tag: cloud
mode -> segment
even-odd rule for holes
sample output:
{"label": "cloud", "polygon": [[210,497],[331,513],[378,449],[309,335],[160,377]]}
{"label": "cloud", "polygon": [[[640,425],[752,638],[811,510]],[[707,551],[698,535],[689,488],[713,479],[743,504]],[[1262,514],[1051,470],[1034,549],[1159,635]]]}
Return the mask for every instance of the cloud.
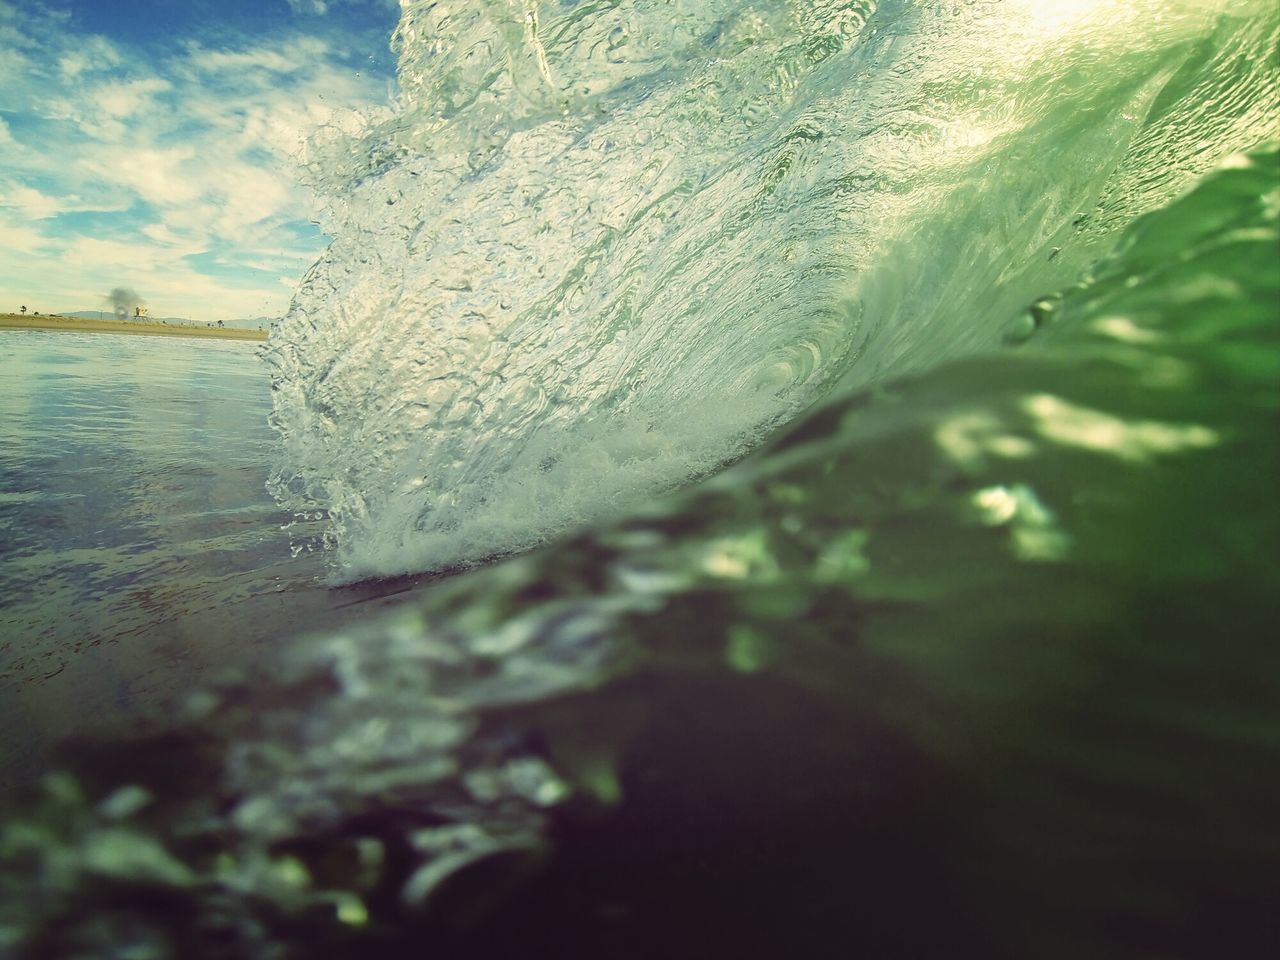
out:
{"label": "cloud", "polygon": [[171,62],[171,68],[177,74],[188,79],[215,77],[221,83],[250,88],[266,83],[279,84],[280,78],[268,74],[290,74],[299,75],[314,74],[332,66],[329,59],[335,52],[331,44],[321,37],[310,35],[296,35],[280,42],[235,48],[209,47],[197,41],[184,43],[185,56]]}
{"label": "cloud", "polygon": [[81,162],[81,168],[101,183],[126,189],[134,193],[141,200],[160,208],[188,204],[200,198],[203,185],[194,168],[184,169],[196,156],[196,148],[193,144],[166,148],[134,148],[114,153],[110,151],[87,155]]}
{"label": "cloud", "polygon": [[166,48],[135,49],[125,37],[75,34],[65,20],[37,4],[20,9],[0,0],[0,29],[15,41],[0,62],[0,297],[51,300],[44,309],[77,309],[119,282],[145,291],[156,315],[232,318],[241,308],[253,316],[283,311],[291,285],[279,278],[304,271],[324,243],[311,225],[313,201],[303,184],[298,151],[320,127],[359,127],[356,112],[388,101],[387,79],[353,68],[351,44],[332,15],[333,4],[302,3],[297,12],[330,12],[328,34],[296,32],[267,40],[227,33],[173,38]]}
{"label": "cloud", "polygon": [[83,39],[75,48],[59,57],[57,63],[62,77],[68,80],[74,80],[83,74],[112,68],[121,65],[123,58],[117,47],[106,37],[95,35]]}
{"label": "cloud", "polygon": [[116,82],[103,84],[94,89],[90,95],[92,103],[105,114],[114,118],[128,118],[152,106],[155,94],[172,89],[172,84],[167,80],[153,75],[123,82]]}
{"label": "cloud", "polygon": [[11,180],[7,182],[0,182],[0,208],[7,208],[16,212],[24,221],[43,220],[65,214],[95,212],[103,213],[118,212],[128,209],[129,204],[104,195],[94,199],[86,199],[77,194],[50,195],[17,181]]}
{"label": "cloud", "polygon": [[131,129],[130,120],[145,112],[157,111],[156,97],[172,89],[171,82],[159,76],[144,76],[122,81],[109,81],[83,86],[70,97],[50,100],[46,106],[49,117],[73,122],[87,135],[104,142],[113,143],[127,140]]}
{"label": "cloud", "polygon": [[58,214],[61,205],[57,199],[47,196],[32,188],[23,186],[15,186],[0,194],[0,203],[17,208],[24,218],[31,220],[45,219]]}
{"label": "cloud", "polygon": [[0,110],[16,112],[24,107],[16,93],[26,85],[30,78],[38,76],[40,72],[37,64],[20,49],[20,44],[5,35],[6,31],[0,28],[0,50],[4,50],[4,55],[0,57]]}
{"label": "cloud", "polygon": [[288,4],[295,14],[300,15],[324,15],[328,10],[329,4],[324,0],[287,0]]}
{"label": "cloud", "polygon": [[43,312],[96,308],[105,291],[121,284],[144,292],[155,316],[178,315],[202,319],[227,319],[275,314],[289,293],[280,287],[275,273],[236,277],[214,276],[197,267],[193,259],[203,252],[185,245],[163,246],[148,238],[126,233],[114,238],[80,236],[66,240],[51,238],[34,226],[11,221],[0,209],[0,248],[7,252],[0,260],[0,299],[26,303]]}
{"label": "cloud", "polygon": [[52,243],[40,230],[28,224],[16,221],[8,217],[0,215],[0,249],[14,252],[20,251],[24,254],[42,254],[51,250]]}
{"label": "cloud", "polygon": [[354,6],[365,5],[380,6],[385,9],[396,10],[400,8],[400,0],[286,0],[295,15],[302,16],[322,16],[339,6]]}

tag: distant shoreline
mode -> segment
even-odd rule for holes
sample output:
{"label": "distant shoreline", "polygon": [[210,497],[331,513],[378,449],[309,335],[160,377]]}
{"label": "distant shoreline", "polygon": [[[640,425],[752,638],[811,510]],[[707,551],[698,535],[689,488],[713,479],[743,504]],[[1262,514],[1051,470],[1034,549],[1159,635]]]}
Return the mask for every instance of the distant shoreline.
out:
{"label": "distant shoreline", "polygon": [[167,324],[159,322],[142,322],[43,315],[0,314],[0,329],[28,329],[118,333],[128,334],[264,341],[269,337],[266,331],[250,329],[197,325]]}

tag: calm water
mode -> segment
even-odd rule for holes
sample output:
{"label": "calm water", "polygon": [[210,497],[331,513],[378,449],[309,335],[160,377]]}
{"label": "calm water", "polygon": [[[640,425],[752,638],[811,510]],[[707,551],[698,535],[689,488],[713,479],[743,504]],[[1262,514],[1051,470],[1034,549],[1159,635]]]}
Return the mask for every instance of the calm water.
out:
{"label": "calm water", "polygon": [[250,656],[263,641],[330,621],[329,611],[361,599],[351,591],[329,591],[319,579],[322,567],[315,555],[292,556],[282,517],[264,487],[276,439],[268,425],[269,385],[254,343],[14,330],[0,334],[0,726],[0,773],[7,784],[38,771],[45,748],[65,734],[105,731],[131,722],[141,710],[164,715],[168,703],[219,669]]}

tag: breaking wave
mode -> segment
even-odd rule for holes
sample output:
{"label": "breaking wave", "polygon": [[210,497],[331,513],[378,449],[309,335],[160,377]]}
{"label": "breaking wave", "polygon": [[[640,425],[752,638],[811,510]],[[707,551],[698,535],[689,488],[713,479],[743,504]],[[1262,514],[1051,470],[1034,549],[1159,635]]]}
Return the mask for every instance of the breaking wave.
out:
{"label": "breaking wave", "polygon": [[1217,160],[1266,136],[1275,74],[1250,68],[1276,50],[1275,29],[1248,3],[889,2],[822,0],[551,4],[475,1],[466,3],[407,2],[395,36],[402,96],[393,112],[368,115],[359,131],[316,137],[309,162],[333,243],[307,276],[270,345],[277,425],[285,446],[271,489],[300,518],[326,517],[336,580],[446,568],[524,549],[717,469],[834,388],[861,385],[999,344],[1009,320],[1037,295],[1073,281],[1128,220],[1177,194]]}

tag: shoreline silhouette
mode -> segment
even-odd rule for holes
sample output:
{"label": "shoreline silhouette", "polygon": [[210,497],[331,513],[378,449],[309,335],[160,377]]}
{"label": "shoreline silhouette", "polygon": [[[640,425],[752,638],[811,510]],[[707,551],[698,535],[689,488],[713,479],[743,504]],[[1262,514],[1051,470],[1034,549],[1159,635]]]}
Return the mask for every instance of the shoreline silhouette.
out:
{"label": "shoreline silhouette", "polygon": [[217,326],[216,322],[180,324],[151,321],[108,319],[7,313],[0,315],[0,329],[31,329],[113,333],[265,341],[269,335],[263,330]]}

